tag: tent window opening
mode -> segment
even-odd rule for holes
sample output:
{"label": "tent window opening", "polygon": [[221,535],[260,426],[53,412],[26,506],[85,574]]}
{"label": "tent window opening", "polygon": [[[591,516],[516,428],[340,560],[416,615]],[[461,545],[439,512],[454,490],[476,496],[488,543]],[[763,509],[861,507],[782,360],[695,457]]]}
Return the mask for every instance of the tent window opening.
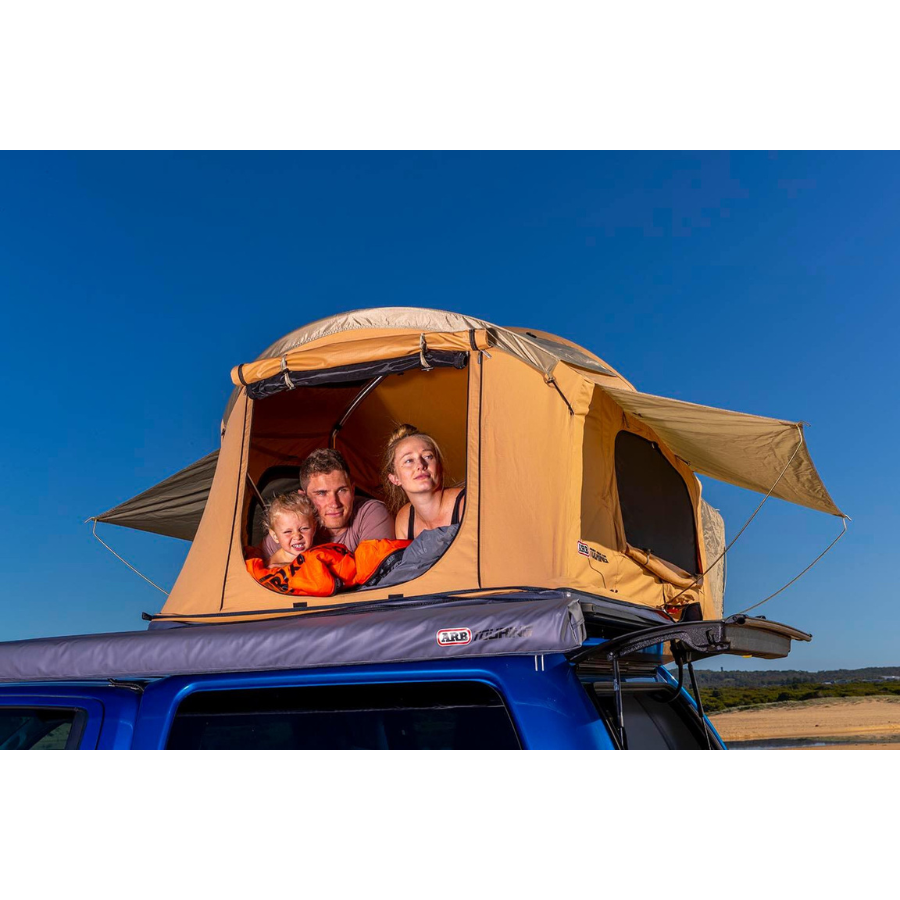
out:
{"label": "tent window opening", "polygon": [[[244,548],[264,549],[268,533],[263,524],[265,505],[278,495],[298,491],[301,463],[315,450],[337,449],[348,466],[355,497],[353,517],[361,504],[376,501],[381,513],[374,515],[370,507],[364,519],[389,522],[387,527],[362,539],[398,539],[395,508],[388,513],[381,504],[388,499],[382,481],[382,460],[390,436],[401,423],[408,423],[435,440],[443,456],[443,488],[464,487],[466,474],[468,394],[468,367],[438,366],[430,370],[413,370],[382,375],[366,380],[300,386],[254,401],[242,524]],[[349,588],[356,591],[395,585],[421,575],[448,549],[454,534],[435,544],[435,553],[423,555],[417,546],[418,566],[401,566],[399,557],[392,554],[386,567],[379,566],[369,581]],[[320,517],[313,547],[340,540]],[[294,595],[294,590],[263,582],[274,590]]]}
{"label": "tent window opening", "polygon": [[618,492],[626,539],[630,545],[646,551],[693,574],[698,570],[698,549],[693,507],[688,489],[682,477],[661,452],[657,444],[632,433],[622,431],[617,434],[615,442],[615,467]]}

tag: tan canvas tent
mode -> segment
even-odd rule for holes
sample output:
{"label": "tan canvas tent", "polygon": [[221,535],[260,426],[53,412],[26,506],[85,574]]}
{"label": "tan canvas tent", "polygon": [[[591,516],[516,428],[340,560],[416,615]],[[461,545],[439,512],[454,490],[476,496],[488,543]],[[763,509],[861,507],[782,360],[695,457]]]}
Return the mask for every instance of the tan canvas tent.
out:
{"label": "tan canvas tent", "polygon": [[[721,571],[702,575],[713,558],[707,547],[723,546],[721,518],[702,502],[695,472],[767,493],[817,510],[841,516],[818,476],[802,439],[802,424],[711,408],[641,393],[601,359],[570,342],[542,332],[505,328],[458,314],[412,307],[357,311],[325,319],[291,333],[231,373],[235,388],[226,410],[221,448],[137,497],[101,515],[97,520],[193,540],[189,555],[159,618],[209,622],[275,616],[305,608],[452,592],[478,594],[509,587],[568,588],[645,605],[672,608],[699,600],[706,618],[721,614]],[[274,474],[292,470],[314,448],[335,445],[347,459],[359,490],[381,496],[379,461],[388,434],[399,422],[411,422],[438,439],[445,455],[447,480],[467,486],[466,512],[454,543],[428,571],[398,587],[366,589],[327,598],[296,598],[267,590],[246,572],[242,551],[254,540],[256,491]]]}

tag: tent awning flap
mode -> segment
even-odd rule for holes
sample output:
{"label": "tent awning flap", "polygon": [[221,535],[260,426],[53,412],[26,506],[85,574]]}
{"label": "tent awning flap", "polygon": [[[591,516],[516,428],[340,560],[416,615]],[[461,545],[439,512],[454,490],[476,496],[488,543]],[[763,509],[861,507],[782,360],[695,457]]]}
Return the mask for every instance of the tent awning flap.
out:
{"label": "tent awning flap", "polygon": [[209,493],[220,451],[216,450],[131,499],[95,517],[99,521],[186,540],[192,540],[198,528]]}
{"label": "tent awning flap", "polygon": [[793,460],[773,491],[772,496],[809,508],[839,516],[843,515],[829,495],[814,466],[805,443],[797,449],[802,437],[802,426],[797,423],[740,413],[632,391],[598,385],[625,411],[647,423],[667,446],[696,472],[757,492],[768,493],[793,455]]}

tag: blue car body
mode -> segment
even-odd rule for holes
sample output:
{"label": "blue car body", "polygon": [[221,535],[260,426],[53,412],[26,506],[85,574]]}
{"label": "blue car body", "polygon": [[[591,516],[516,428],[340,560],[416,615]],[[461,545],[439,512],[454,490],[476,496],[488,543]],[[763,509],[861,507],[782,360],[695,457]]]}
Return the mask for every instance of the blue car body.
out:
{"label": "blue car body", "polygon": [[[786,625],[740,615],[720,620],[674,620],[658,612],[574,592],[529,590],[476,598],[429,598],[375,605],[365,610],[210,626],[190,626],[0,643],[0,729],[0,749],[725,749],[694,698],[698,693],[692,662],[723,653],[779,658],[788,654],[792,641],[811,637]],[[668,658],[677,662],[677,680],[663,664]],[[684,689],[690,675],[693,696]]]}
{"label": "blue car body", "polygon": [[[23,708],[73,709],[82,711],[83,722],[76,749],[166,749],[177,710],[188,696],[211,691],[257,691],[261,689],[394,684],[479,683],[490,687],[503,699],[521,749],[618,749],[612,730],[590,697],[589,688],[598,679],[590,679],[587,686],[564,655],[556,654],[542,657],[497,657],[471,660],[348,667],[315,670],[237,673],[197,676],[174,676],[141,683],[86,682],[78,684],[37,684],[0,686],[0,709]],[[674,687],[675,683],[666,668],[658,667],[655,674],[640,680]],[[684,708],[696,709],[693,699],[682,688],[677,702]],[[714,748],[724,746],[707,720]]]}

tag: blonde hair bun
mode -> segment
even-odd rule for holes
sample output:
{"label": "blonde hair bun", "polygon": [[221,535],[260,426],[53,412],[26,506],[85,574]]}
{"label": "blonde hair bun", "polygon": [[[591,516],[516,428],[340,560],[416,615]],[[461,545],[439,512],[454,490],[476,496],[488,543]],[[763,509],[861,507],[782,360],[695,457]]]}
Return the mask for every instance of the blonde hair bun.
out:
{"label": "blonde hair bun", "polygon": [[412,436],[421,434],[420,430],[415,426],[407,423],[401,425],[393,431],[388,440],[388,446],[393,448],[398,442]]}

